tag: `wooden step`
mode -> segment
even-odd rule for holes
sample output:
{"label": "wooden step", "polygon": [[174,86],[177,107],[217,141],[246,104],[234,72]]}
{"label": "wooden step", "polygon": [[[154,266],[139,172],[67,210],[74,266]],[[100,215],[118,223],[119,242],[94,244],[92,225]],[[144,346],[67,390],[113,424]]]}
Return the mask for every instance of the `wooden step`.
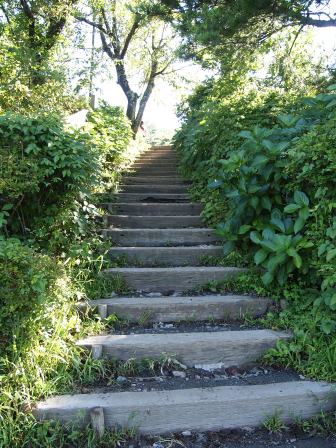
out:
{"label": "wooden step", "polygon": [[104,274],[121,277],[125,281],[128,287],[146,292],[153,292],[170,293],[176,291],[187,291],[206,284],[211,281],[224,281],[236,275],[246,272],[244,268],[228,267],[171,267],[169,268],[111,268],[104,271]]}
{"label": "wooden step", "polygon": [[150,203],[104,203],[100,205],[103,208],[111,213],[116,214],[158,216],[170,216],[174,215],[185,216],[199,216],[202,210],[202,205],[197,203],[156,203],[152,202]]}
{"label": "wooden step", "polygon": [[163,322],[198,321],[221,320],[221,321],[240,320],[245,316],[258,317],[266,313],[268,308],[273,303],[269,299],[257,297],[238,295],[208,295],[206,296],[185,296],[175,297],[171,296],[149,297],[123,297],[107,299],[101,299],[80,304],[82,308],[90,307],[94,309],[103,310],[102,318],[114,314],[129,322],[145,323]]}
{"label": "wooden step", "polygon": [[230,331],[203,332],[177,333],[159,333],[98,335],[79,340],[75,345],[90,350],[94,347],[102,347],[102,351],[95,349],[103,357],[110,357],[121,360],[126,361],[132,358],[143,359],[143,358],[160,359],[163,354],[170,354],[187,366],[191,367],[203,365],[216,365],[224,367],[239,366],[246,366],[256,362],[268,349],[275,347],[277,341],[289,339],[291,335],[284,332],[269,330],[252,330]]}
{"label": "wooden step", "polygon": [[135,161],[131,167],[132,169],[136,169],[144,167],[159,168],[167,169],[165,168],[173,169],[177,168],[177,163],[173,161],[166,161],[147,159],[147,160]]}
{"label": "wooden step", "polygon": [[129,176],[124,176],[122,181],[126,184],[138,185],[143,184],[158,185],[162,184],[185,185],[189,186],[190,182],[182,179],[179,175],[171,176],[160,176],[160,179],[156,176],[148,176],[133,175]]}
{"label": "wooden step", "polygon": [[244,427],[254,427],[262,425],[266,417],[278,414],[284,423],[289,423],[296,418],[307,419],[324,412],[333,410],[336,405],[336,393],[333,385],[323,382],[301,381],[256,385],[228,386],[157,391],[102,393],[55,396],[38,403],[33,412],[38,419],[58,420],[63,423],[76,422],[84,427],[89,423],[91,411],[97,407],[103,409],[103,422],[106,428],[123,427],[137,427],[141,433],[161,434],[179,432],[186,430],[199,432]]}
{"label": "wooden step", "polygon": [[179,228],[202,227],[202,219],[198,216],[147,216],[125,215],[105,215],[104,219],[105,227],[113,226],[123,228],[152,228],[156,229],[169,228]]}
{"label": "wooden step", "polygon": [[159,202],[163,201],[168,202],[185,202],[190,201],[189,195],[181,193],[140,193],[142,192],[136,193],[125,193],[121,192],[123,193],[118,193],[116,197],[117,197],[118,201],[125,203],[128,202],[133,203],[138,202]]}
{"label": "wooden step", "polygon": [[178,174],[177,169],[165,169],[148,167],[146,168],[141,168],[134,170],[130,170],[128,174],[131,174],[145,176],[150,176],[158,178],[158,177],[167,176],[171,177],[172,176],[177,176]]}
{"label": "wooden step", "polygon": [[169,247],[114,247],[110,249],[109,254],[112,259],[122,258],[127,260],[128,266],[144,266],[148,267],[163,266],[203,266],[202,257],[219,257],[223,255],[223,246],[207,245],[202,246],[191,246]]}
{"label": "wooden step", "polygon": [[218,241],[218,237],[215,233],[213,229],[204,228],[176,229],[143,229],[106,229],[102,230],[103,236],[112,240],[116,245],[129,247],[136,246],[189,246],[214,243]]}
{"label": "wooden step", "polygon": [[119,187],[120,191],[126,193],[135,193],[139,194],[148,193],[156,194],[161,193],[165,194],[169,193],[171,194],[182,193],[187,194],[187,186],[182,185],[166,184],[168,185],[160,184],[157,185],[145,184],[136,185],[132,184],[126,184]]}

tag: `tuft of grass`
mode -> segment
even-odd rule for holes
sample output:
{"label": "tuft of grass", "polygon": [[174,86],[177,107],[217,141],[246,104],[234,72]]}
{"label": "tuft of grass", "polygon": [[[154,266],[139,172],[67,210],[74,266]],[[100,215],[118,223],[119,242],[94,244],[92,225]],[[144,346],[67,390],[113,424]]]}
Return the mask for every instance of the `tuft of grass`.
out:
{"label": "tuft of grass", "polygon": [[281,433],[286,427],[283,422],[281,418],[281,412],[277,411],[274,414],[266,417],[263,423],[263,427],[269,432],[273,434]]}

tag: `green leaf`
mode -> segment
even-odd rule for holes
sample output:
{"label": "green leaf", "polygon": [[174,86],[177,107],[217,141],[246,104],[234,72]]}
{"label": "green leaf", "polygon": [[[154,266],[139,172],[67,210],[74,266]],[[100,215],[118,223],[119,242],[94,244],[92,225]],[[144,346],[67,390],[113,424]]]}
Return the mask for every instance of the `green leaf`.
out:
{"label": "green leaf", "polygon": [[266,286],[271,284],[273,281],[273,276],[270,272],[266,272],[262,277],[262,280],[263,282]]}
{"label": "green leaf", "polygon": [[328,335],[331,334],[332,331],[335,325],[334,321],[330,320],[323,320],[320,325],[320,327],[324,333]]}
{"label": "green leaf", "polygon": [[336,248],[334,248],[332,249],[327,251],[326,259],[328,262],[332,260],[334,257],[335,259],[336,253]]}
{"label": "green leaf", "polygon": [[290,214],[295,212],[301,208],[301,206],[297,204],[292,203],[288,205],[284,208],[284,212],[287,213],[289,213]]}
{"label": "green leaf", "polygon": [[260,249],[255,253],[254,260],[257,266],[258,265],[259,265],[267,258],[268,254],[267,252],[262,249]]}
{"label": "green leaf", "polygon": [[256,209],[259,203],[259,198],[255,196],[256,197],[252,197],[249,202],[251,206],[255,209]]}
{"label": "green leaf", "polygon": [[249,131],[248,131],[244,130],[246,131],[241,131],[238,135],[243,138],[247,139],[251,139],[252,137],[252,133]]}
{"label": "green leaf", "polygon": [[295,234],[299,232],[304,226],[305,224],[305,220],[301,219],[303,218],[298,218],[295,222],[294,226],[294,230]]}
{"label": "green leaf", "polygon": [[336,90],[336,84],[332,84],[328,86],[327,89],[329,91],[331,91]]}
{"label": "green leaf", "polygon": [[239,229],[238,234],[242,235],[243,234],[247,233],[251,228],[253,226],[249,225],[242,225]]}
{"label": "green leaf", "polygon": [[285,231],[285,226],[283,222],[279,219],[275,218],[272,218],[271,221],[272,224],[279,230],[284,233]]}
{"label": "green leaf", "polygon": [[235,247],[235,245],[233,241],[228,241],[224,244],[223,249],[224,255],[228,255],[234,251]]}
{"label": "green leaf", "polygon": [[220,180],[215,179],[214,181],[213,181],[208,184],[208,188],[213,189],[215,189],[223,185],[223,182]]}
{"label": "green leaf", "polygon": [[253,159],[252,164],[253,167],[261,167],[263,165],[267,164],[269,160],[269,157],[265,156],[267,155],[259,154]]}
{"label": "green leaf", "polygon": [[262,207],[267,210],[271,211],[272,207],[272,204],[270,198],[268,196],[264,196],[263,198],[262,196],[261,203]]}
{"label": "green leaf", "polygon": [[302,259],[300,255],[298,254],[296,254],[293,258],[294,265],[299,269],[301,268],[302,264]]}
{"label": "green leaf", "polygon": [[254,231],[250,233],[250,237],[251,241],[255,243],[256,244],[260,244],[261,241],[260,236],[258,233],[259,232]]}
{"label": "green leaf", "polygon": [[296,191],[294,194],[294,201],[298,204],[302,206],[308,206],[309,204],[309,199],[305,193],[300,191]]}

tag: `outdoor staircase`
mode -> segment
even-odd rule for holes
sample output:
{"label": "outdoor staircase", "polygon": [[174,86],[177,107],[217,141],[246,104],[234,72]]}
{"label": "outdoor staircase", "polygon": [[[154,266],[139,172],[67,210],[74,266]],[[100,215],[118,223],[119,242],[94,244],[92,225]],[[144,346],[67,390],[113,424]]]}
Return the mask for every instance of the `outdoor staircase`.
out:
{"label": "outdoor staircase", "polygon": [[[143,154],[133,166],[133,171],[125,176],[117,202],[104,204],[107,213],[103,235],[114,242],[109,254],[113,260],[127,260],[127,267],[108,268],[107,275],[120,276],[134,292],[127,297],[104,298],[89,302],[86,306],[97,309],[102,319],[114,313],[131,324],[146,321],[147,325],[160,323],[195,322],[195,328],[189,331],[169,332],[142,331],[134,334],[107,334],[91,337],[78,341],[78,345],[91,352],[94,358],[109,357],[126,361],[132,357],[160,359],[163,353],[174,354],[184,368],[240,368],[254,364],[266,350],[276,345],[277,341],[290,339],[289,333],[265,329],[232,327],[213,331],[210,323],[208,331],[199,331],[199,322],[234,322],[246,315],[256,317],[265,313],[271,304],[270,300],[246,295],[196,294],[198,288],[211,280],[222,281],[241,273],[245,269],[234,267],[202,266],[202,257],[221,255],[221,245],[213,229],[203,227],[200,217],[201,205],[190,202],[188,198],[188,185],[177,174],[177,156],[170,147],[155,147]],[[266,417],[278,413],[284,422],[299,416],[304,418],[335,408],[336,396],[331,385],[327,383],[297,380],[252,384],[191,386],[182,378],[178,389],[100,392],[53,397],[37,404],[35,413],[39,419],[56,419],[63,422],[74,421],[81,414],[83,425],[91,422],[97,432],[116,426],[137,426],[142,433],[158,434],[188,430],[201,431],[260,425]]]}

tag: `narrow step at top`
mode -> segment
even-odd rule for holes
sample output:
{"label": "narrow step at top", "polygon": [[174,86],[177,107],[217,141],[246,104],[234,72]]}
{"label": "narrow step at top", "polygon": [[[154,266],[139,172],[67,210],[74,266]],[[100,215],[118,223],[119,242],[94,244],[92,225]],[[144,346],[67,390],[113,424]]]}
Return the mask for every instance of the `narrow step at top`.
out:
{"label": "narrow step at top", "polygon": [[102,299],[91,301],[87,304],[83,303],[84,309],[88,306],[92,308],[106,309],[106,316],[113,314],[130,322],[144,323],[163,322],[200,321],[219,320],[224,321],[239,320],[243,319],[246,315],[253,317],[258,317],[265,314],[272,301],[265,298],[237,295],[210,295],[206,296],[185,296],[175,297],[171,296],[149,297],[125,297],[106,299]]}
{"label": "narrow step at top", "polygon": [[128,184],[137,185],[142,184],[159,185],[163,184],[182,185],[190,186],[190,182],[182,179],[179,175],[171,176],[167,176],[163,175],[158,178],[157,176],[145,175],[137,175],[131,174],[133,175],[123,176],[123,183]]}
{"label": "narrow step at top", "polygon": [[180,193],[187,194],[187,186],[183,185],[166,184],[156,184],[158,185],[144,184],[137,185],[131,184],[124,184],[120,186],[120,191],[126,193],[136,193],[140,194],[147,193],[155,194],[162,193],[166,194],[168,193],[173,194]]}
{"label": "narrow step at top", "polygon": [[217,365],[225,367],[249,365],[256,362],[267,350],[275,346],[278,340],[285,340],[291,337],[288,333],[270,330],[245,330],[239,331],[193,332],[189,333],[141,334],[117,335],[119,334],[92,336],[78,341],[77,345],[90,350],[96,346],[102,346],[102,356],[111,357],[125,361],[135,357],[139,359],[145,358],[160,359],[164,353],[173,355],[184,364],[191,367],[202,365]]}
{"label": "narrow step at top", "polygon": [[[223,254],[223,250],[222,246],[210,245],[203,245],[196,246],[158,247],[114,247],[109,250],[109,254],[112,259],[116,259],[121,258],[127,260],[128,266],[152,267],[159,266],[201,266],[206,264],[209,265],[209,257],[221,257]],[[205,258],[206,258],[207,263],[203,263]]]}
{"label": "narrow step at top", "polygon": [[104,219],[105,227],[111,226],[122,228],[151,228],[155,229],[178,228],[202,227],[202,219],[198,216],[154,216],[120,215],[105,215]]}
{"label": "narrow step at top", "polygon": [[162,201],[167,202],[185,202],[190,201],[188,194],[182,193],[147,193],[149,192],[141,193],[142,192],[136,193],[126,193],[122,192],[117,194],[117,199],[121,202],[125,202],[123,203],[129,202],[133,203],[138,202],[151,202],[149,201],[158,202]]}
{"label": "narrow step at top", "polygon": [[145,160],[135,161],[131,167],[133,169],[135,169],[143,167],[164,168],[176,168],[178,164],[174,161],[158,161],[150,159],[151,160]]}
{"label": "narrow step at top", "polygon": [[195,203],[168,203],[153,202],[149,203],[104,203],[99,205],[113,214],[117,214],[157,216],[170,216],[174,215],[185,216],[198,216],[202,210],[202,205]]}
{"label": "narrow step at top", "polygon": [[181,229],[106,229],[102,230],[103,236],[112,239],[113,242],[118,245],[130,247],[135,246],[185,246],[218,243],[218,238],[213,229],[201,228],[195,228],[185,229]]}
{"label": "narrow step at top", "polygon": [[129,288],[146,292],[152,292],[171,293],[177,291],[185,291],[192,290],[213,281],[221,282],[240,274],[246,272],[246,269],[233,267],[171,267],[169,268],[111,268],[104,271],[105,274],[120,277],[125,281]]}
{"label": "narrow step at top", "polygon": [[333,385],[322,382],[300,381],[271,384],[234,386],[223,386],[211,388],[193,388],[180,390],[83,394],[57,396],[38,403],[33,412],[39,420],[46,419],[58,420],[64,423],[76,421],[84,427],[89,423],[91,410],[97,407],[103,408],[105,428],[122,427],[137,427],[141,433],[161,434],[179,432],[187,429],[191,431],[212,431],[242,427],[246,426],[251,427],[262,425],[266,417],[278,414],[283,422],[288,423],[298,417],[306,419],[334,409],[336,405],[336,394]]}

